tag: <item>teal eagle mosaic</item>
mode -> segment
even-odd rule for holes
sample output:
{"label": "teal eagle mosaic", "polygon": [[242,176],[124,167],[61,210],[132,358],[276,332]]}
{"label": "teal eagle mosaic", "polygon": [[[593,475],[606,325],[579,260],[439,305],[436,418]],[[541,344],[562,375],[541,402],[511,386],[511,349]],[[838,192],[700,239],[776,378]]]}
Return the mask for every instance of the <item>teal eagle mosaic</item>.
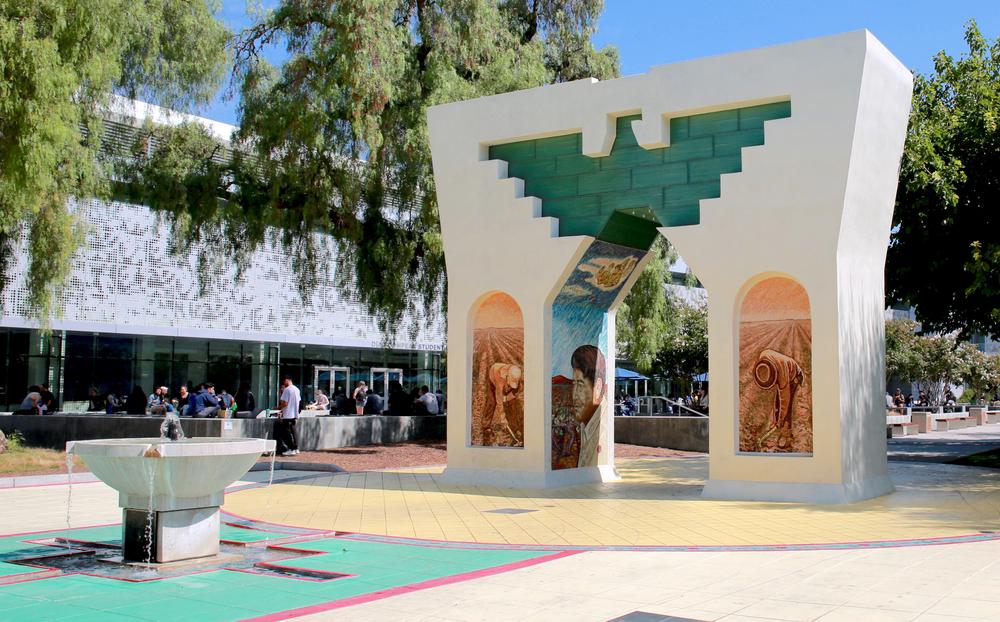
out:
{"label": "teal eagle mosaic", "polygon": [[658,226],[680,226],[700,223],[699,200],[720,197],[720,175],[741,172],[741,148],[764,144],[764,121],[791,116],[791,102],[774,103],[670,119],[670,147],[646,150],[639,146],[631,128],[631,122],[640,119],[641,114],[617,118],[616,138],[610,156],[594,158],[582,155],[580,133],[495,145],[489,148],[489,158],[508,162],[508,176],[524,179],[524,195],[542,198],[542,215],[559,218],[559,236],[588,235],[604,241],[646,250],[656,238]]}

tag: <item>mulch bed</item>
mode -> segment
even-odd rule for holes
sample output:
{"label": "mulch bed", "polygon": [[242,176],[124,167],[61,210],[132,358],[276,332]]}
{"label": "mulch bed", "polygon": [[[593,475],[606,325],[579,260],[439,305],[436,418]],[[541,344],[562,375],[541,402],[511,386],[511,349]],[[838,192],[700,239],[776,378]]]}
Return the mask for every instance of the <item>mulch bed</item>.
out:
{"label": "mulch bed", "polygon": [[[296,456],[288,457],[279,457],[277,461],[291,461],[330,464],[334,464],[348,472],[393,469],[444,465],[447,461],[446,443],[442,441],[421,443],[404,443],[385,445],[376,445],[316,451],[305,451]],[[705,454],[668,449],[636,446],[615,443],[616,459],[654,458],[700,456]],[[271,458],[262,458],[263,462]]]}

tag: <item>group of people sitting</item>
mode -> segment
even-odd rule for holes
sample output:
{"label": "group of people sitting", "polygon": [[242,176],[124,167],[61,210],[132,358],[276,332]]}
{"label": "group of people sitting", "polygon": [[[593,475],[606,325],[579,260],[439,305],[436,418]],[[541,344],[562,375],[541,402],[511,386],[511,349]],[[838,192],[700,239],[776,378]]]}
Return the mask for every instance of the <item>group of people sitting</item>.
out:
{"label": "group of people sitting", "polygon": [[32,414],[41,415],[57,411],[57,406],[55,396],[49,389],[47,384],[29,386],[26,396],[19,407],[13,414]]}
{"label": "group of people sitting", "polygon": [[[260,412],[248,383],[244,383],[234,396],[208,381],[197,386],[190,392],[187,384],[180,385],[177,396],[171,396],[167,386],[156,387],[149,396],[137,384],[127,396],[120,396],[112,392],[101,394],[96,387],[90,387],[88,411],[111,414],[158,415],[173,413],[183,417],[236,417],[238,412],[254,417]],[[440,389],[433,393],[426,384],[407,393],[399,381],[389,383],[388,399],[370,389],[364,381],[359,381],[350,396],[339,386],[332,400],[320,389],[316,389],[316,398],[304,409],[332,415],[435,415],[444,413],[445,397]],[[32,385],[16,414],[42,414],[56,412],[56,399],[46,385]]]}
{"label": "group of people sitting", "polygon": [[436,415],[444,412],[445,397],[442,391],[431,392],[426,384],[407,393],[399,381],[390,381],[387,399],[375,391],[371,391],[366,382],[359,381],[350,395],[341,387],[337,387],[332,400],[322,389],[316,389],[316,399],[306,406],[306,410],[325,411],[332,415],[378,415],[385,414],[397,416],[418,415]]}
{"label": "group of people sitting", "polygon": [[[887,408],[923,407],[931,406],[930,400],[924,390],[920,390],[916,399],[911,393],[904,396],[900,388],[897,388],[894,394],[886,393]],[[946,386],[942,397],[944,406],[952,406],[957,403],[957,399],[950,386]]]}
{"label": "group of people sitting", "polygon": [[102,396],[95,387],[90,387],[88,411],[103,411],[108,414],[161,415],[168,413],[175,413],[179,416],[200,417],[234,417],[239,410],[254,412],[256,408],[256,400],[247,383],[243,385],[234,397],[224,389],[217,389],[213,383],[206,382],[196,386],[194,391],[188,391],[188,385],[180,385],[177,397],[171,397],[167,386],[160,386],[147,396],[141,387],[136,385],[126,398],[122,399],[112,392]]}

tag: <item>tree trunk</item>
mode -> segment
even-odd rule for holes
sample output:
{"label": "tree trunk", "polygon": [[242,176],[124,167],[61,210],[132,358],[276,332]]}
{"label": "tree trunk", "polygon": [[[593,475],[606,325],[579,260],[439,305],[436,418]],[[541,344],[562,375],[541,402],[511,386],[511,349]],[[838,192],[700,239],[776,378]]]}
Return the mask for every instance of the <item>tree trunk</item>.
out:
{"label": "tree trunk", "polygon": [[7,450],[8,446],[7,438],[1,430],[0,433],[0,454],[4,453]]}

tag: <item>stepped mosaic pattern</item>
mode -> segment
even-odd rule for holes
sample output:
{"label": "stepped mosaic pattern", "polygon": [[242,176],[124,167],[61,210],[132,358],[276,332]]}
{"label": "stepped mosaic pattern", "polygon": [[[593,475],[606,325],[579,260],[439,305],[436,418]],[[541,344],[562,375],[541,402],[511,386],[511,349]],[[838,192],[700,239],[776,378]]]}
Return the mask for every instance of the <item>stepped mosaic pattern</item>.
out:
{"label": "stepped mosaic pattern", "polygon": [[589,235],[608,242],[647,250],[655,239],[657,226],[678,226],[699,224],[699,200],[720,197],[720,175],[742,171],[741,148],[764,144],[764,122],[791,116],[791,102],[781,102],[670,119],[670,147],[647,150],[639,146],[632,131],[631,122],[640,119],[640,114],[617,118],[615,143],[609,156],[596,158],[581,155],[581,133],[495,145],[489,148],[489,158],[508,161],[508,176],[524,179],[524,195],[542,198],[542,216],[559,218],[559,236]]}

